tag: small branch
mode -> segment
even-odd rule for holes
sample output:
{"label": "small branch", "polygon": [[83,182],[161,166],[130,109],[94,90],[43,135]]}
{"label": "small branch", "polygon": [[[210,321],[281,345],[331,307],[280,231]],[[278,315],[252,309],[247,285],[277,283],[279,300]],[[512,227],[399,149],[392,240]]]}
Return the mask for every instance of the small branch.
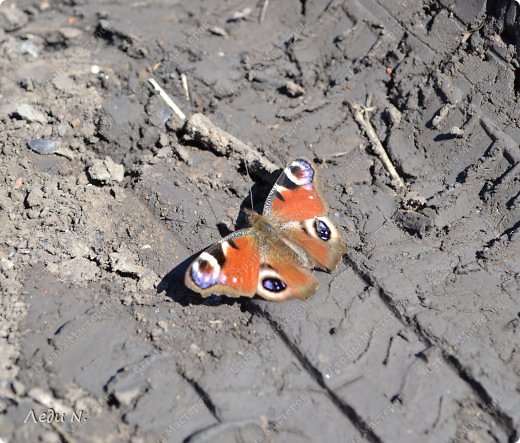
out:
{"label": "small branch", "polygon": [[[162,98],[172,109],[179,118],[185,123],[183,128],[184,138],[194,140],[202,144],[215,153],[230,158],[245,162],[251,172],[261,176],[267,175],[279,169],[276,165],[265,158],[261,153],[215,125],[209,118],[200,113],[193,114],[188,118],[173,101],[171,98],[153,78],[149,78],[148,81],[159,93]],[[183,84],[188,95],[189,91],[186,77],[184,77]]]}
{"label": "small branch", "polygon": [[266,175],[279,169],[280,168],[267,159],[259,152],[253,148],[212,123],[210,119],[201,113],[196,113],[189,117],[185,124],[183,130],[185,138],[197,141],[202,144],[213,152],[219,155],[245,161],[248,165],[250,170],[258,175]]}
{"label": "small branch", "polygon": [[366,133],[373,147],[375,152],[386,168],[389,173],[396,188],[401,188],[405,186],[404,182],[397,172],[376,133],[367,114],[376,108],[370,108],[364,107],[356,103],[350,103],[351,106],[354,112],[354,117],[356,121]]}
{"label": "small branch", "polygon": [[263,21],[265,17],[267,9],[269,2],[269,0],[264,0],[263,3],[259,20],[260,25]]}
{"label": "small branch", "polygon": [[185,93],[185,97],[188,102],[191,103],[191,95],[187,77],[184,73],[181,73],[181,82]]}
{"label": "small branch", "polygon": [[153,86],[156,91],[159,91],[159,93],[162,98],[183,121],[186,120],[186,116],[181,110],[174,102],[171,98],[157,82],[153,78],[149,78],[148,80],[151,85]]}

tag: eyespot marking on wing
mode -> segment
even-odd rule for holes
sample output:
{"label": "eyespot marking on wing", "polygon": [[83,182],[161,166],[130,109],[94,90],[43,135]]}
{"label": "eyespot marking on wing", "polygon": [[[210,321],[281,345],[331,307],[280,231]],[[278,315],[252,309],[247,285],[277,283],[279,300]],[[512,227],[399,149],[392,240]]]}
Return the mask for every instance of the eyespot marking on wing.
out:
{"label": "eyespot marking on wing", "polygon": [[298,159],[293,161],[289,167],[285,168],[284,172],[288,179],[293,183],[299,186],[307,185],[313,182],[314,174],[314,170],[311,164],[302,159]]}
{"label": "eyespot marking on wing", "polygon": [[325,241],[326,241],[330,240],[331,236],[331,231],[327,224],[322,220],[316,217],[315,222],[315,229],[318,236],[320,238]]}
{"label": "eyespot marking on wing", "polygon": [[191,277],[194,284],[200,288],[203,289],[209,288],[217,283],[221,268],[216,258],[206,252],[202,252],[198,259],[192,264],[191,273]]}
{"label": "eyespot marking on wing", "polygon": [[302,223],[302,227],[304,231],[308,234],[313,237],[321,240],[325,242],[332,241],[337,241],[339,237],[339,233],[330,220],[326,217],[313,217],[315,218],[306,220]]}
{"label": "eyespot marking on wing", "polygon": [[273,294],[281,295],[287,288],[287,284],[278,272],[273,269],[268,263],[264,263],[261,268],[259,278],[258,291],[256,292],[266,291]]}
{"label": "eyespot marking on wing", "polygon": [[262,286],[268,291],[276,293],[280,292],[286,289],[287,285],[281,280],[277,278],[267,277],[262,280]]}

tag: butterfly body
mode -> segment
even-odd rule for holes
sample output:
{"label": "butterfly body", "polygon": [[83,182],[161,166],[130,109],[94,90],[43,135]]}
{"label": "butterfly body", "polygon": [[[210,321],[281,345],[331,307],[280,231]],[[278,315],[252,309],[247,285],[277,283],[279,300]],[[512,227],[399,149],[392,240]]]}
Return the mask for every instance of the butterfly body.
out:
{"label": "butterfly body", "polygon": [[286,236],[288,224],[280,222],[275,219],[271,219],[253,211],[249,211],[249,221],[251,228],[257,235],[259,247],[266,251],[271,251],[272,254],[277,254],[279,258],[285,261],[293,261],[306,268],[312,269],[313,265],[312,261],[307,256],[304,249],[300,248],[297,244],[292,243],[290,239]]}
{"label": "butterfly body", "polygon": [[256,294],[268,300],[281,301],[295,298],[304,299],[315,293],[318,283],[310,270],[315,267],[331,272],[337,265],[346,249],[336,228],[326,216],[327,208],[319,190],[315,166],[308,159],[296,159],[283,172],[267,198],[263,215],[249,210],[248,219],[251,227],[234,232],[200,254],[186,271],[185,280],[186,286],[204,297],[214,294],[252,297]]}

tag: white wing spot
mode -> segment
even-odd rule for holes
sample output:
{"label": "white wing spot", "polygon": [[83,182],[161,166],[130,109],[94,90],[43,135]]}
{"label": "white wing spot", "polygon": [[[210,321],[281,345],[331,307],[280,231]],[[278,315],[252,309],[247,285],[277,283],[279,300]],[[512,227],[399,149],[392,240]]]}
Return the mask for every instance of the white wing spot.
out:
{"label": "white wing spot", "polygon": [[237,278],[235,277],[233,277],[232,280],[233,283],[236,283],[237,282]]}

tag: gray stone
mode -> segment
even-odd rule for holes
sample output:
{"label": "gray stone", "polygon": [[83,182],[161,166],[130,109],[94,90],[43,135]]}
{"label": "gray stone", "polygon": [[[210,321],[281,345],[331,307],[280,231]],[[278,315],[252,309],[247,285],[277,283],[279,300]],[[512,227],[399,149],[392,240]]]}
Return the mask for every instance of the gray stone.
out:
{"label": "gray stone", "polygon": [[14,263],[10,260],[5,258],[1,258],[0,261],[0,272],[4,272],[4,273],[14,268]]}
{"label": "gray stone", "polygon": [[30,122],[47,123],[47,117],[41,112],[35,109],[29,104],[24,103],[17,106],[13,114],[18,117]]}
{"label": "gray stone", "polygon": [[124,178],[124,166],[115,163],[108,155],[104,160],[98,159],[94,160],[92,166],[89,167],[88,171],[88,175],[91,182],[102,186],[121,182]]}
{"label": "gray stone", "polygon": [[49,140],[33,139],[28,142],[29,149],[30,148],[37,153],[46,155],[55,153],[59,150],[60,144],[59,140]]}
{"label": "gray stone", "polygon": [[14,4],[4,5],[0,9],[0,25],[5,31],[10,32],[16,31],[24,26],[28,23],[28,16]]}

